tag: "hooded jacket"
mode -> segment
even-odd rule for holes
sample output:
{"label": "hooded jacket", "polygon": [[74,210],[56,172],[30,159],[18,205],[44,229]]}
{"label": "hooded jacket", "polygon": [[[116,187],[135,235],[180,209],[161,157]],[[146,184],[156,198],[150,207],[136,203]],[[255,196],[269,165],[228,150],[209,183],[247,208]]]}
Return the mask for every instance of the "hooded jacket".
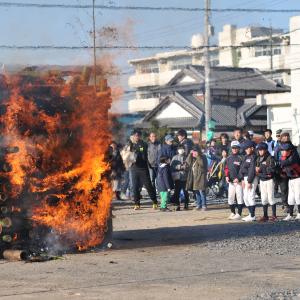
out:
{"label": "hooded jacket", "polygon": [[228,177],[230,182],[232,182],[236,179],[240,180],[238,181],[241,182],[242,180],[242,179],[239,174],[240,169],[243,159],[243,158],[241,155],[237,154],[236,155],[232,154],[226,159],[225,168],[225,176]]}
{"label": "hooded jacket", "polygon": [[158,162],[159,156],[159,155],[161,148],[161,144],[157,141],[153,143],[151,142],[148,143],[148,157],[149,165],[153,168],[158,167],[159,161]]}
{"label": "hooded jacket", "polygon": [[164,164],[160,164],[158,168],[158,173],[156,181],[157,188],[158,192],[165,192],[169,190],[173,189],[173,182],[171,174],[171,169],[169,164],[162,163]]}
{"label": "hooded jacket", "polygon": [[239,173],[240,178],[248,177],[247,178],[248,183],[253,183],[254,180],[256,176],[255,168],[256,164],[256,157],[255,153],[254,153],[250,155],[246,155],[243,160],[241,166]]}
{"label": "hooded jacket", "polygon": [[256,167],[260,168],[259,169],[259,170],[256,174],[261,181],[265,181],[274,178],[275,172],[275,161],[271,154],[268,152],[266,152],[266,153],[263,157],[259,156],[257,157],[256,162]]}

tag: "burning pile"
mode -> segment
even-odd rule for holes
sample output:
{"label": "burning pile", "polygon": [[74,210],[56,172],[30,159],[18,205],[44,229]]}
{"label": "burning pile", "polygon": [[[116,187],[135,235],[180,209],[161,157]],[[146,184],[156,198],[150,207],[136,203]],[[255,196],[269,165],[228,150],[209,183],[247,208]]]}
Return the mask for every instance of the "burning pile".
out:
{"label": "burning pile", "polygon": [[111,103],[110,91],[105,84],[106,80],[101,80],[101,91],[97,93],[93,87],[89,86],[86,74],[75,76],[67,84],[61,75],[49,73],[43,76],[23,74],[0,78],[0,169],[0,250],[7,248],[17,248],[26,243],[36,243],[36,239],[45,240],[51,235],[69,248],[83,250],[100,244],[103,240],[109,219],[112,193],[108,177],[109,167],[105,160],[105,154],[110,141],[108,113]]}

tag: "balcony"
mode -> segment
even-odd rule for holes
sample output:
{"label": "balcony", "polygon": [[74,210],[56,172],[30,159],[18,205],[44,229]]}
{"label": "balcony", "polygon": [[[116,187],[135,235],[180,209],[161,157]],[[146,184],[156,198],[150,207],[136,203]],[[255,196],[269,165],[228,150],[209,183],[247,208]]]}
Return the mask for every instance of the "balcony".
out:
{"label": "balcony", "polygon": [[145,113],[152,110],[153,109],[159,104],[159,98],[149,98],[147,99],[136,99],[130,100],[128,104],[128,108],[130,113],[136,113],[141,112]]}
{"label": "balcony", "polygon": [[172,71],[167,71],[159,73],[152,73],[136,74],[132,76],[129,77],[128,84],[131,88],[137,88],[149,86],[160,86],[165,85],[181,70],[170,70]]}

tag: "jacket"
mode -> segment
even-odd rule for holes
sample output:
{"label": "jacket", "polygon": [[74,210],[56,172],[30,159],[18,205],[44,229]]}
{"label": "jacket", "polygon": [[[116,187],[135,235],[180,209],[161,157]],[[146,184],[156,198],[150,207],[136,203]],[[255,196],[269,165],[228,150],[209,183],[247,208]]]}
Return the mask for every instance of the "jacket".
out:
{"label": "jacket", "polygon": [[171,174],[171,169],[169,164],[160,164],[158,168],[158,172],[156,180],[156,184],[158,192],[165,192],[169,190],[173,189],[173,182]]}
{"label": "jacket", "polygon": [[300,176],[300,160],[299,155],[296,149],[296,147],[292,152],[290,156],[287,157],[281,156],[280,161],[280,165],[282,169],[282,170],[286,175],[288,177],[292,179],[299,178]]}
{"label": "jacket", "polygon": [[246,155],[243,160],[241,165],[239,173],[239,177],[243,179],[244,177],[248,177],[247,178],[248,183],[253,183],[254,180],[256,176],[255,168],[256,164],[256,155],[254,154],[250,154],[252,155]]}
{"label": "jacket", "polygon": [[161,150],[161,144],[158,142],[154,142],[156,143],[149,142],[148,145],[148,160],[150,167],[154,168],[157,167],[158,167],[159,161],[158,162],[159,156],[159,154]]}
{"label": "jacket", "polygon": [[201,154],[196,158],[193,157],[191,152],[186,161],[188,167],[188,171],[186,187],[187,190],[202,190],[202,191],[206,190],[207,184],[207,170],[208,172],[207,163],[207,159],[205,155]]}
{"label": "jacket", "polygon": [[270,156],[274,156],[275,144],[277,143],[272,139],[268,139],[270,140],[265,140],[265,142],[268,146],[268,152],[272,155]]}
{"label": "jacket", "polygon": [[271,154],[270,153],[266,153],[266,155],[262,157],[258,156],[256,160],[256,167],[259,167],[259,171],[256,174],[261,181],[265,181],[274,178],[275,174],[276,164],[275,166],[275,161]]}
{"label": "jacket", "polygon": [[159,153],[159,158],[162,157],[166,157],[170,159],[172,159],[176,154],[176,147],[173,145],[164,144],[161,146],[160,155]]}
{"label": "jacket", "polygon": [[171,162],[171,167],[173,181],[174,180],[186,181],[187,177],[187,166],[185,160],[186,162],[186,157],[187,156],[178,154],[174,156]]}
{"label": "jacket", "polygon": [[124,166],[122,158],[118,149],[114,151],[110,146],[108,153],[108,162],[110,163],[111,169],[111,179],[121,179],[123,174],[124,168]]}
{"label": "jacket", "polygon": [[180,144],[181,145],[184,147],[185,151],[185,155],[188,156],[188,155],[192,149],[193,145],[193,141],[187,138],[183,140]]}
{"label": "jacket", "polygon": [[226,160],[225,167],[225,176],[228,177],[230,182],[232,182],[236,179],[238,179],[240,183],[241,182],[243,178],[241,177],[239,173],[243,158],[242,156],[238,154],[236,155],[231,154]]}
{"label": "jacket", "polygon": [[128,144],[130,151],[134,153],[136,158],[134,163],[132,164],[131,168],[138,168],[147,169],[148,167],[148,153],[147,148],[148,148],[146,143],[142,141],[137,142],[139,143],[134,143],[131,141],[130,140]]}

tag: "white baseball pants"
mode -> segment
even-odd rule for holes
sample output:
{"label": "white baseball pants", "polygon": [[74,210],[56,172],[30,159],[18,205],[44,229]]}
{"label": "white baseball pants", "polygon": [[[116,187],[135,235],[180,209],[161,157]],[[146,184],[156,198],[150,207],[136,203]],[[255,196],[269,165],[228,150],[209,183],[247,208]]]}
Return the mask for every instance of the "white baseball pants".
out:
{"label": "white baseball pants", "polygon": [[291,205],[300,205],[300,178],[297,178],[293,179],[289,179],[289,185],[288,200],[288,204]]}
{"label": "white baseball pants", "polygon": [[264,181],[260,180],[260,188],[262,205],[274,205],[276,202],[274,196],[274,180],[272,179],[271,179]]}
{"label": "white baseball pants", "polygon": [[246,206],[248,207],[250,206],[254,206],[256,205],[255,196],[256,189],[258,184],[258,180],[256,176],[254,180],[253,180],[251,189],[248,189],[248,184],[247,177],[244,177],[245,188],[243,190],[244,201]]}
{"label": "white baseball pants", "polygon": [[230,181],[228,191],[228,204],[230,205],[234,205],[235,203],[235,197],[236,195],[237,203],[239,204],[243,204],[243,191],[242,184],[240,183],[231,183]]}

